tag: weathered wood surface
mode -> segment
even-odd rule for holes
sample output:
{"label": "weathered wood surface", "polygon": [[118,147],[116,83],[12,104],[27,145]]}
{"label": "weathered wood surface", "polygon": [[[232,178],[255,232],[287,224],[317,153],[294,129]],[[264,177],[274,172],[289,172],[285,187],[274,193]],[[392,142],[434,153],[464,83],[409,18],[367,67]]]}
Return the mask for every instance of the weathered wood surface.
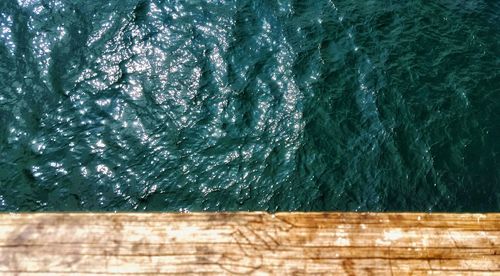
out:
{"label": "weathered wood surface", "polygon": [[278,275],[312,273],[359,275],[442,273],[446,275],[457,274],[500,274],[500,214],[435,214],[413,213],[280,213],[273,215],[265,213],[135,213],[100,214],[84,213],[52,214],[39,213],[35,214],[0,214],[0,274],[116,274],[121,275],[133,273],[158,275],[163,273],[258,274],[274,274]]}

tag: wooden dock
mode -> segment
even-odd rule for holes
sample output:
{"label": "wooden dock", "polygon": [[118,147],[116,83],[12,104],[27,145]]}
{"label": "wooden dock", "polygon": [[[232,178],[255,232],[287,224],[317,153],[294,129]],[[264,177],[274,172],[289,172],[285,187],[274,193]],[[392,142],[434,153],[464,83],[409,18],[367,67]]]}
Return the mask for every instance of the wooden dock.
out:
{"label": "wooden dock", "polygon": [[172,273],[181,274],[270,274],[279,275],[320,273],[334,275],[352,275],[421,274],[436,273],[445,275],[466,274],[500,275],[500,213],[488,214],[402,213],[280,213],[274,214],[253,213],[72,213],[0,214],[0,275],[15,275],[113,274],[122,275],[128,274],[155,275]]}

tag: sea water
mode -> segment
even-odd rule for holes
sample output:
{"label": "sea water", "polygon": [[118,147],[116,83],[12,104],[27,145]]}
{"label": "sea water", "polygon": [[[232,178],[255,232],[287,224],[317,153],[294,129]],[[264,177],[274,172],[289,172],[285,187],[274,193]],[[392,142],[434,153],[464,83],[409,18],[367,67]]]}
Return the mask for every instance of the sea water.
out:
{"label": "sea water", "polygon": [[62,211],[66,210],[123,211],[185,211],[258,210],[277,211],[312,210],[500,211],[500,1],[478,0],[408,1],[340,0],[146,0],[0,0],[0,211]]}

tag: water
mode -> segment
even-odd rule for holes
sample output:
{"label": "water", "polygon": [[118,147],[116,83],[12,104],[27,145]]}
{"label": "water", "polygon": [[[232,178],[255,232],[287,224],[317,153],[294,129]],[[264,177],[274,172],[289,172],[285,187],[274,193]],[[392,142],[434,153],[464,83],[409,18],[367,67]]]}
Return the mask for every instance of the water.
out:
{"label": "water", "polygon": [[500,2],[495,0],[392,1],[258,0],[123,1],[1,0],[0,5],[0,211],[105,210],[131,211],[316,210],[500,211]]}

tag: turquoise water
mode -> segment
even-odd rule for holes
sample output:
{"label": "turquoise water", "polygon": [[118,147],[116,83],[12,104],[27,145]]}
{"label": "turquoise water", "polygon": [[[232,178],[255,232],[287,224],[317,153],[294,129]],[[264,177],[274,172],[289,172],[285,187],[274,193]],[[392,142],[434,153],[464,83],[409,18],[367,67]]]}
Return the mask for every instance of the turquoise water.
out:
{"label": "turquoise water", "polygon": [[240,0],[126,1],[1,0],[0,5],[0,211],[103,210],[209,211],[226,210],[319,210],[500,211],[500,1],[475,0],[341,1]]}

